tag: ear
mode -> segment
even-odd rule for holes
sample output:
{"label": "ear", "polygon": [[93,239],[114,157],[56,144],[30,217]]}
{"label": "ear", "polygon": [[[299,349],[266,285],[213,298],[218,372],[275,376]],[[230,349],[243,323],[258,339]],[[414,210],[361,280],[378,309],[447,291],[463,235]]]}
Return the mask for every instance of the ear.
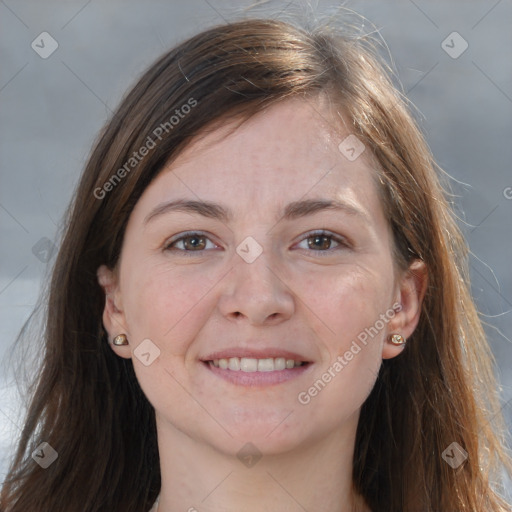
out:
{"label": "ear", "polygon": [[103,314],[103,324],[108,334],[109,343],[113,351],[122,358],[131,358],[132,355],[130,345],[120,346],[113,345],[113,339],[120,334],[126,334],[129,342],[130,336],[126,325],[126,321],[122,306],[121,293],[118,280],[117,271],[109,269],[106,265],[101,265],[97,271],[97,275],[98,281],[105,294],[105,304]]}
{"label": "ear", "polygon": [[387,331],[382,352],[382,358],[387,359],[392,358],[400,354],[403,350],[405,345],[394,345],[389,341],[389,337],[393,334],[400,334],[406,339],[412,335],[419,321],[423,299],[427,288],[428,277],[425,263],[420,260],[415,260],[401,277],[395,299],[395,304],[399,304],[400,307],[394,308],[395,314],[390,320],[387,325]]}

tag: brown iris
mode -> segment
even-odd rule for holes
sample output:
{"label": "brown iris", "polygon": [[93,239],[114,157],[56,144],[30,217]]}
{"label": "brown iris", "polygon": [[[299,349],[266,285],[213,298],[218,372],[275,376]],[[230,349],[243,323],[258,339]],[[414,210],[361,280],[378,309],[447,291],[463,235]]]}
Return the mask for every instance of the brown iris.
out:
{"label": "brown iris", "polygon": [[193,236],[186,237],[182,239],[183,245],[185,250],[204,249],[206,246],[206,236],[193,235]]}
{"label": "brown iris", "polygon": [[332,242],[331,237],[324,235],[315,235],[308,238],[308,248],[316,250],[329,249]]}

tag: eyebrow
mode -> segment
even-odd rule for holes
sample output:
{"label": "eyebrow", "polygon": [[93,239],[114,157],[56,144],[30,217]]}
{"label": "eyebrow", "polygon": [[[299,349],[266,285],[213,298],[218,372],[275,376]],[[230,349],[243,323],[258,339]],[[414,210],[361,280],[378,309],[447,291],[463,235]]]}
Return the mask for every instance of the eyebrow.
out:
{"label": "eyebrow", "polygon": [[[162,203],[155,207],[144,219],[143,224],[146,225],[155,218],[171,212],[181,212],[195,214],[210,218],[219,220],[226,223],[230,222],[234,217],[233,212],[228,208],[217,203],[206,201],[202,201],[181,199],[171,201]],[[350,215],[359,217],[364,220],[368,221],[366,214],[361,210],[349,204],[337,200],[317,199],[310,199],[291,202],[285,207],[281,217],[285,220],[292,220],[326,210],[331,210],[343,212]]]}

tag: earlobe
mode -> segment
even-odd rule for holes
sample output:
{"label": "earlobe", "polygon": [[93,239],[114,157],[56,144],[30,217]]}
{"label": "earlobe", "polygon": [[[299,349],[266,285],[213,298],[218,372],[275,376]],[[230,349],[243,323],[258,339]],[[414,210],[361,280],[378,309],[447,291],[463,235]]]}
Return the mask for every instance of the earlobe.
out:
{"label": "earlobe", "polygon": [[98,282],[102,288],[105,294],[105,303],[102,317],[104,327],[108,335],[109,343],[116,354],[127,359],[131,357],[131,350],[128,342],[122,343],[114,343],[114,340],[120,340],[122,335],[127,340],[127,330],[124,313],[122,309],[120,293],[116,274],[105,265],[101,265],[97,271]]}
{"label": "earlobe", "polygon": [[401,306],[400,309],[390,321],[387,330],[387,336],[383,347],[382,358],[386,359],[394,357],[401,353],[405,347],[405,343],[393,343],[393,340],[398,340],[400,337],[405,340],[411,336],[418,324],[422,308],[422,304],[426,291],[428,279],[427,271],[425,263],[420,260],[415,260],[401,278],[400,285],[398,292],[397,301]]}

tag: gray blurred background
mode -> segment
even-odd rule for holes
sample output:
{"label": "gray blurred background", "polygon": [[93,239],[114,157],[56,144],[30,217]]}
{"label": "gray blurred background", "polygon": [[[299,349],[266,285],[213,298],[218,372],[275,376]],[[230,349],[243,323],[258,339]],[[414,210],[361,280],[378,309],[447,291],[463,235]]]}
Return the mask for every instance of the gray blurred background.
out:
{"label": "gray blurred background", "polygon": [[5,473],[5,459],[20,428],[20,403],[16,397],[10,360],[16,335],[34,307],[57,240],[57,229],[96,134],[118,104],[122,94],[154,59],[180,41],[209,26],[244,15],[244,8],[253,5],[252,14],[284,19],[298,15],[313,20],[338,13],[341,5],[366,17],[363,32],[378,31],[387,44],[404,91],[419,111],[414,113],[440,165],[454,178],[452,185],[463,230],[471,248],[472,291],[486,324],[503,389],[502,404],[509,427],[512,423],[512,228],[512,4],[511,0],[489,1],[311,1],[231,2],[212,0],[166,1],[75,0],[71,1],[0,0],[0,301],[0,483]]}

